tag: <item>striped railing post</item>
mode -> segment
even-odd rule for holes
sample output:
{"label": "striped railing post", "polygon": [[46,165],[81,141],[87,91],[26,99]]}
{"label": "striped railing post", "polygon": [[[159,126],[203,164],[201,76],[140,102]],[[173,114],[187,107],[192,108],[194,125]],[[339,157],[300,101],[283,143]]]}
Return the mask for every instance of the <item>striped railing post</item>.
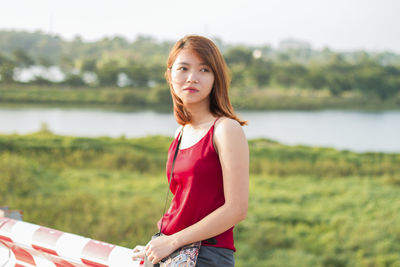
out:
{"label": "striped railing post", "polygon": [[47,267],[84,267],[88,266],[95,267],[131,267],[140,266],[140,261],[132,261],[132,250],[130,249],[98,241],[88,238],[56,230],[25,222],[3,217],[0,220],[0,267],[30,267],[34,266]]}

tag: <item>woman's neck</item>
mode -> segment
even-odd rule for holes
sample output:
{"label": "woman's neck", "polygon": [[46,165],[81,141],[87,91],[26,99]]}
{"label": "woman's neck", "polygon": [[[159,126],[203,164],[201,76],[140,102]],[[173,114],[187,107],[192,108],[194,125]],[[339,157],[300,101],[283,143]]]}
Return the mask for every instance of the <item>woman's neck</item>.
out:
{"label": "woman's neck", "polygon": [[192,128],[200,127],[204,124],[215,118],[209,109],[209,104],[206,105],[202,104],[204,105],[194,105],[186,106],[187,109],[190,113],[192,117],[192,121],[190,124]]}

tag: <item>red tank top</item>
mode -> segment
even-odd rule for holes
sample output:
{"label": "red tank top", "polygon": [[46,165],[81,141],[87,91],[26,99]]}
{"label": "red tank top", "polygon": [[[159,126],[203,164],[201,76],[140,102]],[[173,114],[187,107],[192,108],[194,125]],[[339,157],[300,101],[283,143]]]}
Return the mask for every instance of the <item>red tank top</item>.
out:
{"label": "red tank top", "polygon": [[[177,156],[174,168],[173,175],[170,187],[171,191],[174,196],[170,207],[163,217],[164,219],[162,232],[167,235],[173,234],[199,221],[225,203],[222,172],[220,161],[213,144],[213,136],[216,119],[213,124],[206,134],[202,139],[192,146],[184,149],[180,149]],[[233,236],[233,227],[214,237],[218,243],[212,245],[206,241],[202,241],[202,245],[227,248],[235,251]],[[179,134],[171,144],[168,151],[168,158],[166,166],[167,176],[169,179],[172,162],[180,134]],[[159,228],[161,219],[158,223]]]}

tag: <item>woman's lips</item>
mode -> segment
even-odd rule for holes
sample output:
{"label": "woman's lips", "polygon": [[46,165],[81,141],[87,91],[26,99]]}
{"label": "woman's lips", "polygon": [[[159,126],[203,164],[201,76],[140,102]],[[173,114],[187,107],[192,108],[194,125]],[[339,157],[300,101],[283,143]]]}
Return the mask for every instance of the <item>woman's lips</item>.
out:
{"label": "woman's lips", "polygon": [[184,88],[184,91],[189,91],[190,93],[194,93],[199,91],[199,90],[193,87],[187,87],[189,88]]}

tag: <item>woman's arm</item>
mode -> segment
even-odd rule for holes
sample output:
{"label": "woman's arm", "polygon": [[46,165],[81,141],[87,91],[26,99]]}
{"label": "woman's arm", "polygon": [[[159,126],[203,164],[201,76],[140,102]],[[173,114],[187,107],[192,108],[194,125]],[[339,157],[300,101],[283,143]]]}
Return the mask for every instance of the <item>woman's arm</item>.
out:
{"label": "woman's arm", "polygon": [[216,126],[214,132],[214,142],[219,155],[223,175],[223,179],[225,203],[220,207],[196,223],[172,235],[159,237],[149,242],[146,246],[146,254],[150,260],[155,264],[178,248],[190,243],[208,239],[224,232],[245,218],[247,214],[249,183],[249,153],[247,141],[242,128],[238,122],[224,117]]}

